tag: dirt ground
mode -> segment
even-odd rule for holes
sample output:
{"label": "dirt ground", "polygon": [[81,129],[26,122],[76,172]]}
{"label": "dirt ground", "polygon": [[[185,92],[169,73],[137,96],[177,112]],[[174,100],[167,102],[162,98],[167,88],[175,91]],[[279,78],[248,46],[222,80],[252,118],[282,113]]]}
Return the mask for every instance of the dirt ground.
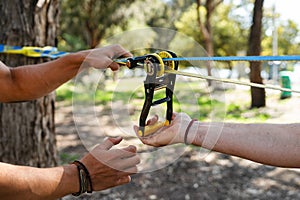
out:
{"label": "dirt ground", "polygon": [[[83,195],[78,198],[70,196],[62,198],[66,200],[77,199],[128,200],[140,199],[159,200],[194,200],[210,199],[214,200],[223,199],[252,199],[292,200],[300,199],[300,170],[271,167],[234,157],[212,152],[203,157],[200,148],[190,147],[184,147],[184,151],[180,155],[180,156],[166,166],[159,169],[137,174],[132,177],[132,182],[125,185],[99,192],[95,192],[91,195]],[[109,120],[109,117],[105,117],[108,111],[100,106],[99,112],[102,117],[102,128],[103,133],[99,134],[99,129],[92,124],[92,120],[87,117],[80,119],[86,126],[79,124],[80,128],[76,128],[73,117],[72,106],[57,102],[56,121],[57,142],[60,157],[62,161],[66,161],[81,157],[87,151],[85,147],[89,147],[98,141],[101,142],[105,135],[117,135],[121,131],[113,126],[113,122]],[[268,113],[272,116],[268,121],[274,123],[291,123],[300,121],[299,108],[300,110],[300,95],[284,100],[278,100],[278,98],[268,98],[267,107],[261,110]],[[136,138],[131,135],[124,135],[124,145],[133,144],[138,146],[139,152],[146,152],[150,149],[142,145]],[[161,161],[163,164],[169,156],[175,155],[170,149],[168,151],[153,158],[157,162]],[[239,101],[244,99],[244,96],[238,96],[230,94],[226,94],[228,101],[232,100]],[[85,132],[78,136],[78,131]],[[128,124],[124,126],[132,126]]]}

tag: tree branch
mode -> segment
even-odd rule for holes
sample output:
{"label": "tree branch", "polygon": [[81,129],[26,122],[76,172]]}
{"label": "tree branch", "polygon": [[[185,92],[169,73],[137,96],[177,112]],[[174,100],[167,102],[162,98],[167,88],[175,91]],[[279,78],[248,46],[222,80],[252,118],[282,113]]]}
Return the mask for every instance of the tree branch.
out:
{"label": "tree branch", "polygon": [[208,31],[204,24],[203,24],[200,12],[201,2],[201,0],[197,0],[197,19],[200,31],[204,36],[204,38],[207,38],[209,33],[208,32]]}
{"label": "tree branch", "polygon": [[218,1],[214,1],[213,0],[212,5],[211,9],[212,7],[212,11],[219,5],[222,3],[223,3],[224,0],[219,0]]}

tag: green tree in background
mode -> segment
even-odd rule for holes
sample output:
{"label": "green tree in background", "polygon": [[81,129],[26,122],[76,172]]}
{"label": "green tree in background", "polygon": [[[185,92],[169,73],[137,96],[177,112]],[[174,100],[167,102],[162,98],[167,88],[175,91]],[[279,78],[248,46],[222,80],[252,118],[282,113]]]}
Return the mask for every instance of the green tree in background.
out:
{"label": "green tree in background", "polygon": [[119,1],[117,0],[84,0],[86,1],[78,0],[62,0],[61,27],[62,36],[60,43],[61,47],[68,51],[75,51],[81,49],[94,48],[101,43],[102,39],[116,30],[122,30],[126,28],[128,21],[130,12],[128,12],[128,8],[134,0]]}
{"label": "green tree in background", "polygon": [[[216,14],[212,16],[211,21],[214,32],[213,36],[214,48],[215,55],[220,56],[232,56],[236,55],[238,51],[245,50],[247,47],[247,37],[248,31],[242,26],[241,22],[237,20],[235,15],[228,15],[234,7],[230,4],[220,4],[215,12]],[[196,4],[190,5],[190,7],[175,24],[178,30],[192,37],[201,44],[204,44],[204,38],[197,25],[197,13]],[[203,7],[199,9],[204,9]]]}
{"label": "green tree in background", "polygon": [[[279,23],[277,27],[278,41],[278,55],[299,55],[300,53],[300,42],[298,36],[300,32],[300,31],[296,23],[290,20],[289,20],[285,22],[283,22],[279,21]],[[265,55],[272,55],[272,35],[264,35],[262,43],[262,54]],[[265,27],[268,28],[270,27]]]}
{"label": "green tree in background", "polygon": [[[60,45],[62,50],[71,51],[88,48],[93,48],[105,41],[104,39],[126,30],[132,30],[138,28],[152,27],[167,28],[175,30],[169,34],[163,35],[165,33],[153,28],[153,31],[156,37],[151,37],[151,44],[158,43],[160,48],[175,50],[174,45],[180,45],[186,49],[186,56],[203,56],[201,55],[189,55],[189,50],[193,48],[185,45],[184,41],[176,41],[176,31],[192,37],[200,44],[204,46],[209,56],[236,56],[239,52],[248,50],[248,55],[272,55],[272,35],[268,34],[268,30],[272,28],[272,19],[268,13],[263,15],[261,5],[261,22],[258,23],[257,12],[252,20],[251,10],[258,11],[254,0],[235,0],[223,2],[223,0],[133,0],[126,1],[106,0],[87,0],[83,1],[75,0],[63,0],[62,5],[61,32]],[[278,54],[283,55],[300,54],[299,39],[299,30],[297,26],[293,21],[284,22],[279,20],[278,29]],[[251,63],[250,81],[262,83],[262,77],[260,77],[261,67]],[[265,97],[263,93],[258,93],[254,92],[255,88],[251,88],[252,101],[257,102],[254,98],[259,99],[260,104],[253,103],[252,107],[257,107],[264,106]],[[132,40],[137,41],[144,41],[150,36],[144,35],[137,35]],[[234,62],[228,62],[228,68],[231,69]],[[210,68],[207,73],[210,75]],[[144,47],[142,42],[140,47]],[[217,65],[223,67],[224,64]]]}
{"label": "green tree in background", "polygon": [[[171,29],[176,31],[177,29],[175,25],[175,23],[189,7],[193,2],[195,0],[173,0],[162,2],[164,1],[158,0],[155,1],[151,0],[147,0],[143,3],[145,3],[145,7],[149,7],[151,4],[151,9],[149,10],[145,10],[146,15],[145,22],[147,26],[152,27],[158,27]],[[161,48],[168,49],[171,42],[174,39],[176,32],[160,32],[159,29],[153,29],[159,37],[158,36],[156,42],[161,45],[160,46]]]}

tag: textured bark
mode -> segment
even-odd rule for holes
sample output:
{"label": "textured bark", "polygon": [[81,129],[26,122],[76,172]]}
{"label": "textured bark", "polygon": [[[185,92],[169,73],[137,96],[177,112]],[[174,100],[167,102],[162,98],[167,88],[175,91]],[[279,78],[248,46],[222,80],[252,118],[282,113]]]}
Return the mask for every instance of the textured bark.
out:
{"label": "textured bark", "polygon": [[[260,55],[261,51],[261,38],[262,28],[263,6],[263,0],[256,0],[254,4],[253,18],[253,22],[251,28],[249,40],[249,45],[248,56],[253,56]],[[265,89],[258,88],[254,87],[251,87],[251,108],[258,107],[263,107],[266,105],[265,98]],[[250,81],[254,83],[257,83],[262,84],[263,82],[261,75],[261,63],[259,62],[250,62]]]}
{"label": "textured bark", "polygon": [[[49,95],[33,101],[18,103],[0,103],[0,161],[9,163],[41,167],[52,166],[56,166],[56,146],[54,121],[55,95],[52,93]],[[59,8],[59,0],[0,0],[0,11],[1,15],[0,22],[0,43],[8,45],[29,46],[47,46],[45,45],[55,46],[58,22]],[[10,67],[16,67],[21,65],[39,63],[48,60],[39,58],[30,58],[20,55],[8,55],[4,54],[0,56],[0,60]]]}

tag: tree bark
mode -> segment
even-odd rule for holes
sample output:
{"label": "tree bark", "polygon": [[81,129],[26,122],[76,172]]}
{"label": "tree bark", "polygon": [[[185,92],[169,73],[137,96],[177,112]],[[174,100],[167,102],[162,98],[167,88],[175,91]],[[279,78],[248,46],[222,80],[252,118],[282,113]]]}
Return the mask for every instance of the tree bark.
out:
{"label": "tree bark", "polygon": [[[197,18],[199,29],[202,34],[204,38],[205,48],[209,57],[215,56],[214,55],[214,47],[213,36],[213,32],[211,24],[211,18],[213,13],[217,6],[223,2],[223,0],[206,0],[204,4],[206,11],[205,21],[203,24],[203,21],[201,17],[200,8],[202,2],[200,1],[202,0],[197,0]],[[209,60],[207,63],[207,71],[209,76],[213,75],[212,74],[212,68],[211,63]],[[208,79],[208,84],[211,85],[211,81],[209,80]]]}
{"label": "tree bark", "polygon": [[[48,167],[57,165],[56,159],[57,155],[56,150],[56,145],[54,119],[55,101],[55,95],[54,92],[46,96],[33,101],[18,103],[0,103],[0,161],[14,164],[27,165],[39,167]],[[8,45],[27,46],[47,46],[45,45],[55,46],[58,25],[59,7],[59,0],[0,0],[0,14],[1,12],[0,24],[1,28],[0,33],[0,43]],[[0,60],[10,67],[16,67],[22,65],[39,63],[47,61],[47,59],[35,58],[30,58],[20,55],[4,55],[0,55]]]}
{"label": "tree bark", "polygon": [[[249,45],[248,56],[251,56],[260,55],[261,51],[261,40],[263,9],[263,4],[264,0],[256,0],[254,4],[253,18],[253,22],[251,28],[249,40]],[[251,87],[251,108],[259,107],[263,107],[266,105],[265,96],[265,89],[258,88],[254,87]],[[250,62],[250,81],[254,83],[257,83],[262,84],[263,82],[261,75],[261,63],[259,62]]]}

